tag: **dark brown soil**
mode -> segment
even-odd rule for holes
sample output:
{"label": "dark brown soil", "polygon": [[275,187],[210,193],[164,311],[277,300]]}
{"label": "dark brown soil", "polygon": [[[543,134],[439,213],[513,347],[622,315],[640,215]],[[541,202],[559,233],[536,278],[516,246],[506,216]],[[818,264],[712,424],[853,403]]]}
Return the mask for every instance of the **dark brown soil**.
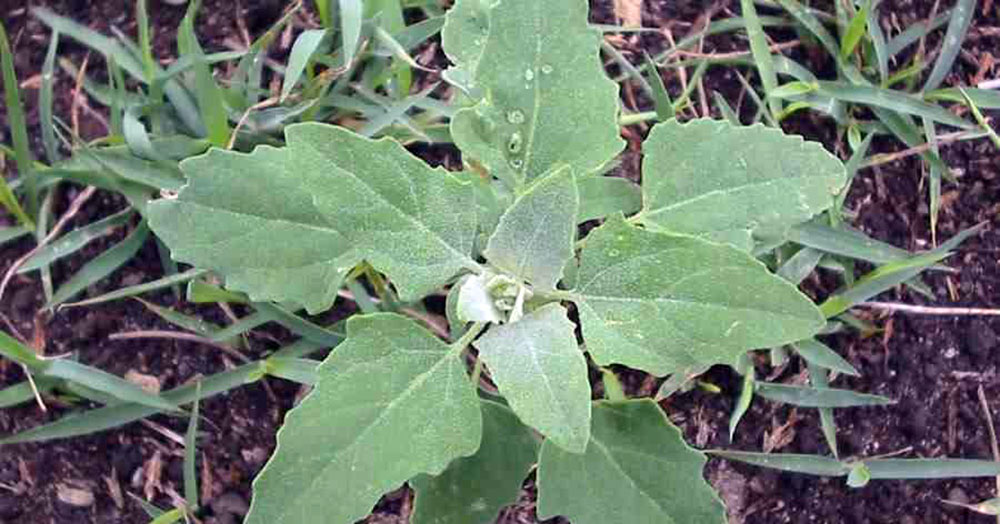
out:
{"label": "dark brown soil", "polygon": [[[833,385],[897,398],[894,407],[837,410],[841,456],[871,456],[906,450],[906,456],[990,458],[989,439],[976,391],[982,385],[994,416],[999,419],[1000,381],[997,356],[1000,322],[989,318],[920,317],[899,314],[869,316],[886,334],[864,339],[851,332],[827,340],[862,372],[861,378],[840,377]],[[150,425],[135,423],[119,429],[81,438],[0,448],[0,523],[147,522],[135,500],[115,497],[115,489],[143,497],[146,490],[160,507],[170,507],[173,493],[182,493],[181,446]],[[859,491],[847,488],[841,480],[778,473],[712,459],[706,474],[728,502],[733,523],[937,523],[992,522],[990,518],[943,506],[940,499],[977,501],[997,496],[992,479],[923,482],[875,481]],[[269,389],[256,383],[204,402],[199,467],[207,522],[236,522],[250,495],[250,482],[273,448],[275,431],[301,388],[288,382],[268,378]],[[141,329],[173,329],[138,303],[127,301],[86,308],[66,309],[40,322],[48,355],[77,351],[82,361],[121,375],[131,370],[155,376],[165,389],[232,367],[231,359],[212,347],[173,341],[111,341],[108,334]],[[696,389],[663,402],[663,407],[696,447],[761,450],[767,441],[784,440],[775,452],[827,453],[814,410],[790,408],[758,398],[741,424],[734,443],[728,442],[727,423],[741,381],[730,370],[717,366],[703,378],[723,389],[720,395]],[[923,175],[916,156],[859,173],[847,206],[858,214],[855,224],[871,236],[911,250],[931,247]],[[982,221],[993,222],[1000,200],[1000,156],[987,142],[949,144],[943,150],[944,159],[961,177],[959,184],[945,183],[946,201],[937,230],[941,240]],[[38,73],[49,33],[25,12],[25,6],[43,4],[105,33],[111,25],[135,35],[132,1],[47,0],[2,3],[0,13],[15,46],[18,75],[23,82]],[[940,305],[998,307],[1000,239],[992,226],[962,245],[948,262],[956,272],[927,276]],[[197,32],[207,50],[222,50],[228,40],[242,42],[240,18],[253,36],[279,15],[283,2],[207,0]],[[668,29],[679,40],[707,12],[716,20],[739,13],[739,2],[645,1],[643,24]],[[970,85],[992,50],[999,47],[1000,19],[991,1],[980,2],[973,29],[949,83]],[[0,307],[26,337],[35,332],[35,314],[43,300],[37,274],[16,279]],[[150,243],[125,267],[90,292],[95,294],[162,275],[155,244]],[[0,412],[0,434],[7,435],[57,419],[69,411],[52,400],[47,414],[31,403]],[[161,59],[173,56],[172,31],[183,15],[183,8],[153,0],[151,14],[157,31],[156,50]],[[713,68],[705,81],[710,108],[712,89],[721,93],[749,119],[753,112],[732,69]],[[881,10],[885,24],[903,28],[929,16],[932,0],[884,0]],[[785,126],[840,153],[834,124],[813,114],[799,114]],[[58,284],[125,234],[120,232],[53,266],[53,280]],[[73,226],[83,225],[126,206],[118,197],[101,193],[86,204]],[[254,358],[292,338],[280,329],[269,327],[252,333],[247,356]],[[662,33],[626,37],[615,43],[635,59],[642,50],[654,53],[666,47]],[[187,305],[164,291],[149,298],[221,324],[228,322],[220,309]],[[370,522],[403,522],[398,509],[408,505],[408,495],[400,492],[386,499]],[[797,359],[774,371],[762,357],[756,371],[774,381],[792,380],[803,370]],[[535,522],[530,490],[501,518],[501,522]],[[637,126],[630,129],[630,147],[621,168],[628,176],[638,177],[638,144],[645,130]],[[96,497],[94,504],[78,509],[59,500],[58,492],[68,487],[91,491]],[[746,42],[735,36],[706,38],[704,53],[745,50]],[[807,281],[806,290],[819,300],[835,288],[836,280],[821,272]],[[72,79],[59,74],[55,114],[69,115]],[[831,71],[820,54],[799,47],[790,53],[822,75]],[[0,252],[0,272],[32,246],[28,241],[5,245]],[[593,22],[612,23],[611,0],[592,0]],[[90,139],[106,132],[100,120],[82,113],[81,134]],[[24,88],[33,138],[37,136],[36,89]],[[627,374],[630,393],[651,393],[653,384],[637,373]],[[0,364],[0,387],[24,380],[19,368]],[[651,108],[638,89],[626,88],[624,96],[638,111]],[[79,64],[86,50],[66,39],[59,51]],[[904,289],[882,298],[923,305],[927,300]],[[153,417],[154,424],[182,434],[187,420]],[[65,187],[55,211],[59,215],[78,190]],[[680,92],[680,78],[672,71],[663,74],[673,94]],[[437,163],[450,153],[433,148],[419,151]],[[878,140],[874,148],[881,153],[901,148],[890,140]],[[148,484],[146,474],[160,462],[162,471]],[[928,39],[928,49],[936,48],[939,35]],[[91,71],[104,70],[95,56]],[[998,72],[987,68],[986,79]]]}

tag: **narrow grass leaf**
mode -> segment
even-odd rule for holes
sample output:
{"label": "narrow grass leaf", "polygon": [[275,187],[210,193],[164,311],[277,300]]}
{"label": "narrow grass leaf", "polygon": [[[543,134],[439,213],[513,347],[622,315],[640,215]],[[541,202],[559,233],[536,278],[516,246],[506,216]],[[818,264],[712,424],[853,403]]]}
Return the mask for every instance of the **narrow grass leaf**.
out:
{"label": "narrow grass leaf", "polygon": [[[0,445],[4,445],[25,442],[34,442],[73,437],[108,430],[158,413],[165,410],[145,405],[133,403],[124,403],[104,407],[64,417],[54,422],[27,430],[0,440]],[[161,394],[162,399],[174,405],[181,405],[193,402],[195,398],[204,399],[255,381],[262,377],[262,363],[254,362],[206,378],[201,381],[201,392],[199,397],[195,385],[182,386]]]}
{"label": "narrow grass leaf", "polygon": [[810,274],[814,271],[824,254],[821,250],[809,247],[804,247],[797,252],[784,263],[775,274],[794,284],[798,285]]}
{"label": "narrow grass leaf", "polygon": [[200,410],[201,382],[200,379],[195,385],[195,398],[184,440],[184,448],[183,471],[185,502],[188,508],[192,510],[199,508],[197,470],[196,466],[198,422]]}
{"label": "narrow grass leaf", "polygon": [[660,121],[665,121],[675,116],[675,111],[669,94],[657,66],[650,56],[644,52],[644,57],[650,79],[649,83],[654,103],[655,110]]}
{"label": "narrow grass leaf", "polygon": [[770,400],[803,407],[840,408],[849,407],[886,405],[894,403],[891,399],[882,396],[858,393],[846,389],[812,387],[760,382],[756,388],[756,393],[761,396]]}
{"label": "narrow grass leaf", "polygon": [[937,15],[934,19],[921,23],[913,23],[900,33],[888,41],[886,46],[886,50],[889,56],[895,56],[907,47],[919,41],[924,38],[932,32],[948,24],[952,17],[952,10],[947,10]]}
{"label": "narrow grass leaf", "polygon": [[732,441],[739,423],[744,415],[749,409],[753,399],[755,383],[754,369],[748,355],[745,354],[740,356],[739,370],[743,375],[742,389],[729,421],[729,439]]}
{"label": "narrow grass leaf", "polygon": [[[31,230],[21,226],[12,226],[8,227],[0,228],[0,246],[8,242],[15,240],[31,233]],[[2,192],[5,185],[1,176],[0,179],[0,192]]]}
{"label": "narrow grass leaf", "polygon": [[127,223],[134,212],[130,207],[124,210],[75,230],[42,247],[18,269],[17,273],[21,274],[43,268],[58,260],[74,254],[94,240],[111,233],[114,229]]}
{"label": "narrow grass leaf", "polygon": [[880,267],[864,276],[852,286],[828,298],[820,307],[821,312],[828,318],[835,316],[854,306],[911,279],[951,254],[932,252],[924,255],[915,256],[909,259],[890,263]]}
{"label": "narrow grass leaf", "polygon": [[89,299],[77,302],[63,304],[63,307],[76,307],[93,305],[141,295],[146,293],[163,289],[179,284],[187,282],[207,273],[207,270],[199,269],[190,269],[190,270],[145,283],[123,288]]}
{"label": "narrow grass leaf", "polygon": [[35,388],[37,388],[39,394],[44,394],[50,391],[55,385],[55,381],[44,379],[41,377],[33,377],[35,384],[34,388],[28,380],[12,385],[8,386],[0,390],[0,409],[12,407],[35,399]]}
{"label": "narrow grass leaf", "polygon": [[[868,28],[869,12],[871,4],[871,0],[866,0],[860,9],[854,15],[851,19],[841,39],[840,56],[842,60],[847,60],[862,40]],[[838,1],[837,6],[842,5]]]}
{"label": "narrow grass leaf", "polygon": [[869,37],[874,51],[879,73],[879,80],[884,84],[888,81],[889,75],[889,59],[891,55],[888,51],[886,38],[884,33],[880,24],[880,15],[878,9],[880,0],[873,0],[866,5],[867,9],[867,28]]}
{"label": "narrow grass leaf", "polygon": [[[832,349],[818,340],[812,339],[807,339],[791,344],[797,353],[810,364],[842,373],[852,376],[860,376],[860,374],[851,364]],[[827,387],[824,385],[818,385],[818,387]]]}
{"label": "narrow grass leaf", "polygon": [[[818,408],[821,425],[821,429],[825,439],[834,457],[839,458],[838,448],[836,438],[836,432],[837,430],[833,408],[826,407]],[[814,364],[811,362],[807,362],[807,367],[811,384],[815,387],[820,388],[825,388],[829,387],[827,370]]]}
{"label": "narrow grass leaf", "polygon": [[342,51],[344,55],[344,67],[351,67],[354,61],[357,48],[361,38],[363,19],[363,4],[362,0],[338,0],[340,9],[339,12],[342,47]]}
{"label": "narrow grass leaf", "polygon": [[49,362],[38,357],[34,351],[4,332],[0,331],[0,355],[25,366],[33,370],[42,371],[49,366]]}
{"label": "narrow grass leaf", "polygon": [[185,518],[185,513],[183,509],[179,508],[174,508],[151,520],[148,524],[173,524],[179,522]]}
{"label": "narrow grass leaf", "polygon": [[835,81],[817,81],[817,93],[846,102],[879,107],[892,111],[923,117],[955,127],[963,129],[970,129],[974,126],[969,122],[957,116],[941,106],[927,102],[918,97],[895,90],[890,90],[868,85],[856,85]]}
{"label": "narrow grass leaf", "polygon": [[11,135],[15,151],[14,155],[19,175],[24,182],[26,197],[26,212],[20,205],[5,181],[0,176],[0,201],[27,229],[34,229],[34,221],[30,216],[36,212],[38,207],[37,181],[33,173],[34,161],[30,151],[25,117],[20,98],[18,83],[14,67],[14,60],[3,24],[0,24],[0,65],[2,72],[7,125]]}
{"label": "narrow grass leaf", "polygon": [[181,54],[191,54],[197,57],[194,67],[196,81],[195,92],[201,116],[207,131],[206,136],[213,145],[222,148],[226,147],[229,140],[230,130],[225,102],[222,91],[214,79],[210,66],[204,60],[204,53],[197,40],[194,28],[194,22],[201,0],[190,0],[188,11],[180,26],[178,38],[179,42],[186,40],[187,45],[190,49],[185,53],[183,49]]}
{"label": "narrow grass leaf", "polygon": [[907,259],[912,255],[907,251],[869,237],[861,232],[843,227],[835,228],[817,221],[813,221],[793,227],[789,231],[787,237],[791,241],[826,252],[866,261],[876,264],[884,264]]}
{"label": "narrow grass leaf", "polygon": [[778,454],[722,450],[707,450],[706,453],[725,459],[762,467],[770,468],[788,472],[801,473],[819,476],[836,477],[848,475],[849,467],[840,461],[831,457],[812,455],[782,453]]}
{"label": "narrow grass leaf", "polygon": [[298,83],[310,63],[312,56],[320,50],[325,41],[328,34],[326,30],[306,30],[297,37],[289,54],[282,85],[280,101],[284,102]]}
{"label": "narrow grass leaf", "polygon": [[772,56],[764,30],[757,13],[753,0],[741,0],[740,3],[752,54],[755,63],[764,89],[765,94],[768,98],[768,107],[771,115],[776,116],[782,112],[782,104],[779,99],[770,97],[770,93],[777,88],[777,79],[772,60]]}
{"label": "narrow grass leaf", "polygon": [[924,99],[932,102],[937,101],[943,101],[969,104],[970,99],[973,104],[982,109],[1000,109],[1000,90],[971,88],[945,88],[927,92],[924,95]]}
{"label": "narrow grass leaf", "polygon": [[343,341],[343,335],[329,330],[300,317],[282,307],[275,304],[258,302],[253,305],[259,312],[269,317],[271,321],[277,322],[294,333],[327,347],[331,347]]}
{"label": "narrow grass leaf", "polygon": [[863,461],[870,471],[872,479],[940,479],[974,477],[993,477],[1000,476],[1000,462],[985,460],[939,458],[928,458],[924,459],[867,459]]}
{"label": "narrow grass leaf", "polygon": [[951,15],[938,57],[921,91],[929,91],[938,88],[951,70],[958,55],[975,12],[977,0],[957,0]]}
{"label": "narrow grass leaf", "polygon": [[317,367],[322,362],[315,360],[300,358],[273,357],[267,358],[267,373],[272,376],[307,385],[314,385],[318,379]]}
{"label": "narrow grass leaf", "polygon": [[245,294],[231,291],[222,288],[205,282],[201,280],[193,280],[188,283],[186,294],[186,301],[194,303],[217,303],[215,302],[245,304],[251,302]]}
{"label": "narrow grass leaf", "polygon": [[173,411],[179,410],[177,405],[158,395],[149,393],[129,381],[96,368],[66,359],[49,360],[49,364],[42,372],[45,376],[62,379],[80,384],[123,401],[139,404],[160,410]]}
{"label": "narrow grass leaf", "polygon": [[949,505],[961,507],[974,512],[985,515],[1000,516],[1000,498],[993,498],[977,503],[970,504],[962,502],[949,500],[941,500],[942,503]]}
{"label": "narrow grass leaf", "polygon": [[53,31],[42,67],[41,82],[38,99],[39,123],[41,130],[43,145],[49,164],[54,164],[61,159],[54,130],[53,113],[53,99],[54,69],[56,54],[59,42],[59,35],[58,31]]}
{"label": "narrow grass leaf", "polygon": [[86,264],[66,282],[59,287],[53,296],[45,305],[44,309],[51,309],[56,307],[112,273],[131,259],[141,248],[149,234],[149,230],[144,220],[125,239]]}
{"label": "narrow grass leaf", "polygon": [[713,91],[713,101],[717,109],[720,113],[731,125],[736,126],[742,125],[738,116],[735,111],[725,99],[718,91]]}

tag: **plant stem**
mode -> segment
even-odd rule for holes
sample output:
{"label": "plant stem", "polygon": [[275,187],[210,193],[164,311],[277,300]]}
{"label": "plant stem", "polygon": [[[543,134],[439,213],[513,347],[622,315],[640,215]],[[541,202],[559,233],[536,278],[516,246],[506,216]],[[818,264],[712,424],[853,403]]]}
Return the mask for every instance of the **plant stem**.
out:
{"label": "plant stem", "polygon": [[463,350],[487,327],[488,323],[484,322],[475,322],[460,338],[451,345],[452,350],[457,353]]}

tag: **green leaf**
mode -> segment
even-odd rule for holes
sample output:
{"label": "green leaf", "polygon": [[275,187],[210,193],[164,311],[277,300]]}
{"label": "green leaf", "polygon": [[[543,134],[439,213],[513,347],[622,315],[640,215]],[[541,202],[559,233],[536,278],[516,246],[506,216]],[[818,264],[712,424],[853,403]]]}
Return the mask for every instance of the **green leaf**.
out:
{"label": "green leaf", "polygon": [[847,407],[881,405],[894,404],[893,400],[882,396],[858,393],[848,390],[824,387],[815,387],[759,382],[756,386],[756,393],[761,396],[770,400],[805,407],[840,408]]}
{"label": "green leaf", "polygon": [[327,30],[305,30],[297,37],[290,52],[283,81],[280,100],[284,102],[291,93],[309,64],[312,57],[318,51],[326,39]]}
{"label": "green leaf", "polygon": [[77,383],[127,402],[132,402],[163,410],[179,410],[175,404],[158,395],[149,393],[134,384],[119,377],[90,366],[66,359],[50,360],[47,367],[41,372],[46,376],[60,378]]}
{"label": "green leaf", "polygon": [[504,316],[497,306],[496,299],[490,292],[489,283],[497,276],[491,272],[484,272],[484,274],[467,276],[463,281],[458,284],[458,290],[456,306],[456,313],[459,320],[465,322],[489,322],[498,323],[503,320]]}
{"label": "green leaf", "polygon": [[591,440],[584,455],[567,452],[547,441],[543,444],[538,467],[538,513],[541,520],[561,514],[576,524],[597,524],[633,522],[654,523],[725,523],[725,512],[722,504],[710,486],[703,478],[704,455],[686,445],[679,430],[673,426],[655,403],[648,399],[612,403],[604,401],[595,403]]}
{"label": "green leaf", "polygon": [[683,124],[672,121],[655,126],[644,144],[643,177],[643,210],[639,214],[642,224],[663,230],[694,235],[731,243],[744,250],[752,249],[751,233],[756,231],[781,232],[793,225],[803,222],[830,206],[845,181],[845,172],[842,163],[818,145],[762,126],[736,127],[724,121],[698,120]]}
{"label": "green leaf", "polygon": [[451,62],[455,65],[444,72],[443,76],[450,82],[467,87],[467,82],[475,70],[483,53],[490,30],[489,11],[493,0],[457,0],[446,15],[444,25],[441,31],[442,48]]}
{"label": "green leaf", "polygon": [[871,474],[865,463],[856,463],[851,468],[846,481],[847,485],[852,488],[861,488],[867,485],[871,479]]}
{"label": "green leaf", "polygon": [[642,203],[641,191],[639,186],[629,180],[624,178],[605,176],[581,178],[577,180],[580,203],[577,219],[578,223],[603,218],[619,212],[627,216],[635,213],[640,210]]}
{"label": "green leaf", "polygon": [[72,231],[42,247],[23,264],[18,270],[18,274],[24,273],[43,268],[56,261],[77,252],[92,241],[100,237],[111,233],[117,227],[127,223],[133,212],[132,208],[128,208],[105,218],[91,223]]}
{"label": "green leaf", "polygon": [[420,475],[409,482],[416,493],[412,518],[413,524],[480,524],[493,523],[502,507],[515,501],[525,477],[537,459],[539,445],[530,429],[522,424],[510,410],[502,405],[491,401],[481,400],[483,423],[483,435],[480,447],[474,456],[454,460],[440,476]]}
{"label": "green leaf", "polygon": [[342,50],[344,54],[344,67],[348,68],[352,66],[361,37],[363,18],[363,0],[338,0],[340,9],[339,11],[341,27]]}
{"label": "green leaf", "polygon": [[928,91],[938,88],[950,71],[960,51],[966,34],[975,14],[976,0],[958,0],[951,14],[948,27],[943,41],[941,50],[937,60],[923,87],[922,91]]}
{"label": "green leaf", "polygon": [[731,414],[729,424],[729,439],[732,441],[739,423],[750,407],[753,399],[756,381],[755,378],[755,371],[752,362],[747,354],[740,355],[740,361],[738,369],[743,375],[743,380],[742,389],[735,406]]}
{"label": "green leaf", "polygon": [[591,411],[591,394],[586,361],[576,342],[573,323],[568,320],[565,308],[555,303],[550,303],[514,322],[494,327],[473,344],[480,350],[479,355],[490,371],[501,393],[521,420],[536,429],[559,447],[574,453],[584,453],[589,438]]}
{"label": "green leaf", "polygon": [[538,290],[552,290],[562,276],[564,265],[573,255],[573,243],[575,238],[579,200],[576,181],[572,171],[568,166],[562,166],[530,186],[503,215],[484,252],[486,259],[493,265],[521,279],[527,280]]}
{"label": "green leaf", "polygon": [[463,268],[479,270],[470,256],[477,221],[472,187],[440,169],[432,169],[391,140],[371,141],[344,129],[323,124],[306,123],[286,127],[287,148],[260,147],[250,155],[215,150],[181,164],[190,181],[176,199],[162,199],[149,205],[151,226],[172,251],[174,259],[213,270],[224,276],[229,290],[245,292],[255,301],[293,301],[303,304],[311,314],[331,306],[345,274],[364,259],[393,279],[403,301],[418,299],[443,284]]}
{"label": "green leaf", "polygon": [[844,476],[849,472],[850,466],[834,458],[822,456],[783,453],[777,454],[722,450],[709,450],[709,454],[727,459],[757,466],[771,468],[789,472],[802,473],[820,476]]}
{"label": "green leaf", "polygon": [[451,121],[452,136],[467,160],[476,160],[510,187],[520,189],[523,183],[533,181],[559,164],[569,164],[580,177],[597,171],[611,161],[624,146],[617,124],[618,106],[618,86],[605,75],[599,56],[601,33],[589,27],[587,2],[580,0],[504,0],[491,10],[489,35],[481,58],[472,73],[473,81],[485,94],[479,105],[459,111]]}
{"label": "green leaf", "polygon": [[348,338],[318,369],[319,381],[311,394],[286,417],[286,422],[278,434],[277,452],[254,481],[254,495],[247,524],[275,524],[309,522],[322,514],[324,523],[349,524],[367,515],[380,496],[420,473],[439,474],[455,458],[472,455],[480,445],[482,425],[478,398],[458,354],[462,348],[449,347],[407,318],[390,313],[351,317],[347,324]]}
{"label": "green leaf", "polygon": [[30,369],[38,371],[44,370],[51,365],[51,362],[41,359],[34,351],[6,333],[0,330],[0,355],[25,366]]}
{"label": "green leaf", "polygon": [[585,342],[594,360],[601,365],[618,363],[660,376],[694,366],[719,363],[733,364],[741,353],[750,349],[775,346],[810,337],[825,325],[816,307],[791,284],[769,273],[764,266],[749,255],[729,246],[706,242],[696,238],[649,231],[630,226],[619,216],[610,219],[585,239],[576,290],[565,294],[578,305]]}
{"label": "green leaf", "polygon": [[18,83],[14,66],[14,59],[3,24],[0,24],[0,69],[2,69],[2,82],[4,89],[4,101],[8,127],[14,144],[15,153],[14,155],[19,175],[24,179],[27,193],[27,213],[20,205],[4,179],[0,181],[0,203],[11,213],[16,216],[21,225],[29,229],[34,229],[34,223],[29,214],[36,212],[38,204],[37,183],[32,167],[33,161],[28,140],[25,117],[20,98]]}
{"label": "green leaf", "polygon": [[860,376],[860,373],[846,360],[826,345],[814,339],[805,339],[792,344],[798,354],[804,358],[808,362],[824,368],[837,371],[852,376]]}

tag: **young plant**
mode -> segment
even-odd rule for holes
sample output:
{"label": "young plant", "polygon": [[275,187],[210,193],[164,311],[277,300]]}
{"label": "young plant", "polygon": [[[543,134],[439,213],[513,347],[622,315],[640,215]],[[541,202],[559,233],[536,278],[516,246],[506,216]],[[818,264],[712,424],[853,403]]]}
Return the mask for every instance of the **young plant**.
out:
{"label": "young plant", "polygon": [[[373,268],[392,281],[401,301],[413,303],[446,288],[453,337],[444,341],[410,318],[391,312],[360,314],[347,321],[347,338],[318,369],[315,389],[287,418],[271,461],[257,479],[248,523],[303,523],[323,514],[325,522],[350,523],[366,515],[382,495],[408,481],[416,492],[414,522],[486,522],[514,498],[531,466],[537,463],[539,517],[565,515],[577,524],[613,522],[723,522],[724,508],[701,474],[705,456],[688,447],[657,405],[649,399],[593,399],[586,356],[597,366],[619,364],[659,375],[721,363],[733,365],[747,350],[807,340],[825,326],[824,316],[793,284],[773,274],[750,254],[759,238],[776,238],[830,206],[845,180],[845,167],[821,147],[761,126],[742,128],[718,121],[666,122],[655,126],[644,144],[643,183],[639,205],[620,179],[600,176],[624,146],[618,134],[617,85],[606,77],[598,57],[600,33],[588,26],[584,0],[458,1],[442,30],[445,49],[455,66],[443,75],[464,92],[469,104],[452,117],[451,134],[468,168],[459,174],[431,168],[392,139],[371,140],[343,128],[310,122],[286,127],[284,148],[261,146],[249,155],[215,149],[181,164],[189,183],[175,196],[149,204],[148,222],[178,260],[222,274],[228,287],[258,301],[276,301],[315,313],[328,309],[355,268]],[[476,393],[484,367],[500,394]],[[604,223],[578,240],[579,223],[605,217]],[[471,353],[478,359],[470,375],[463,358]]]}

